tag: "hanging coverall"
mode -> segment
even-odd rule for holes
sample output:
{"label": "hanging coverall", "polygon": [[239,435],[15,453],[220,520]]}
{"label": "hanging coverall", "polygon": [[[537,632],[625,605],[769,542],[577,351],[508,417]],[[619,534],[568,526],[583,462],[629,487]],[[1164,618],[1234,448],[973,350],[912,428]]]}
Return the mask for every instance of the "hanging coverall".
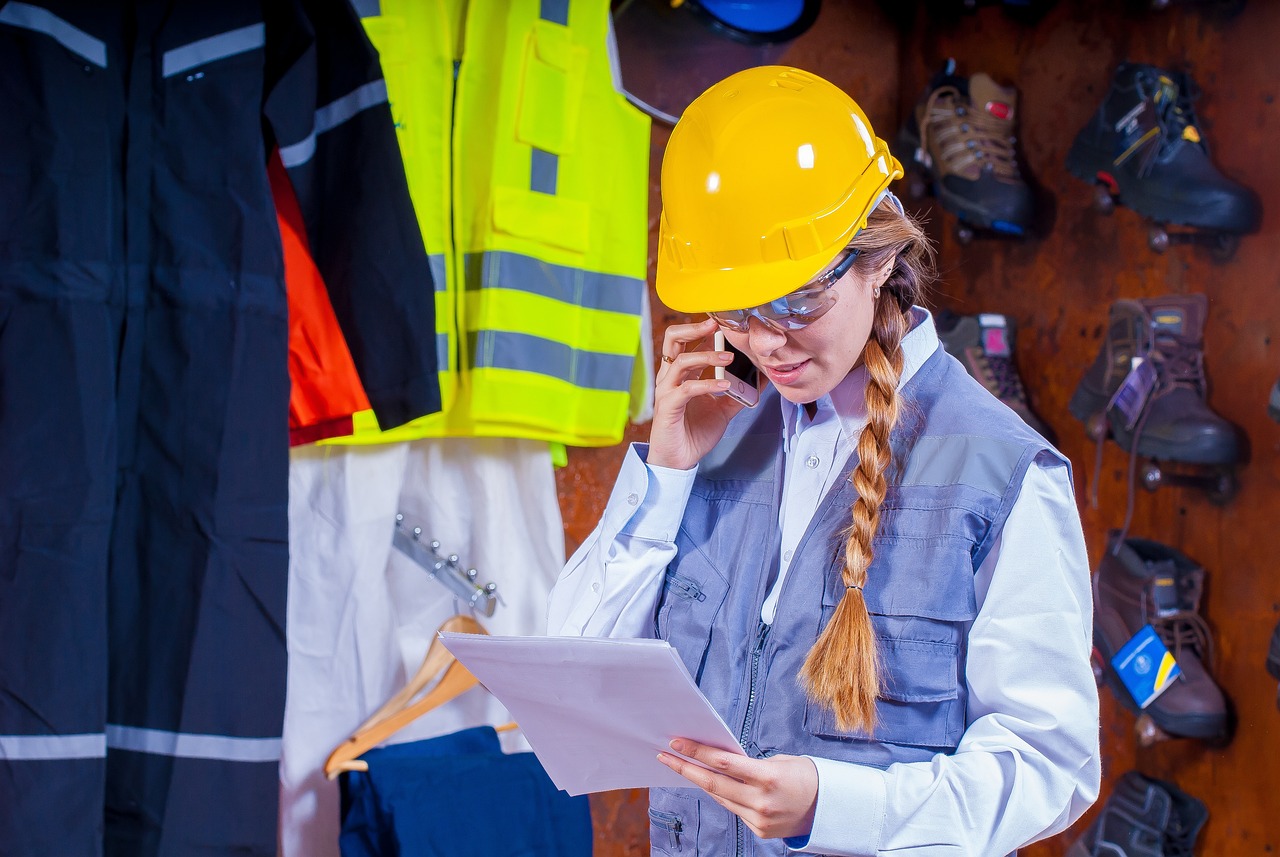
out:
{"label": "hanging coverall", "polygon": [[0,417],[0,808],[0,855],[275,855],[277,775],[285,678],[284,616],[287,573],[288,332],[279,235],[266,172],[267,153],[278,144],[301,207],[315,259],[379,422],[391,427],[439,408],[434,350],[431,275],[408,194],[377,58],[346,0],[225,0],[221,2],[44,0],[0,3]]}

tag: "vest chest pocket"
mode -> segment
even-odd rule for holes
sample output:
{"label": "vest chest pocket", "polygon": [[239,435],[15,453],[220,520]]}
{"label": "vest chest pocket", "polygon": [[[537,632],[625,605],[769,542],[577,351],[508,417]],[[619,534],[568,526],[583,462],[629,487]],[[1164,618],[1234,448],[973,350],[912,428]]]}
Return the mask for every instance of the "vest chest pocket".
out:
{"label": "vest chest pocket", "polygon": [[697,845],[699,822],[697,800],[666,789],[653,789],[651,806],[648,811],[650,825],[650,839],[653,854],[689,856],[699,854]]}
{"label": "vest chest pocket", "polygon": [[806,703],[805,724],[807,732],[821,737],[857,741],[873,740],[886,743],[954,750],[963,731],[963,706],[959,697],[960,658],[958,645],[953,643],[881,638],[877,639],[882,665],[881,698],[876,702],[877,722],[873,736],[861,731],[844,731],[837,726],[834,713],[826,706],[810,700]]}
{"label": "vest chest pocket", "polygon": [[685,570],[683,566],[667,569],[662,598],[656,617],[656,631],[659,638],[668,640],[677,651],[690,674],[696,681],[700,681],[713,623],[722,607],[728,592],[728,584],[711,569]]}

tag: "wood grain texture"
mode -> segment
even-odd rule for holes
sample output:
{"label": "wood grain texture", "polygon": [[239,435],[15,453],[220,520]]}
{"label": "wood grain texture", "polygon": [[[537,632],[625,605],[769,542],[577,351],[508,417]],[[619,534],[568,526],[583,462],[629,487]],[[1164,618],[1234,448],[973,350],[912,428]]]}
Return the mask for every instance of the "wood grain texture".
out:
{"label": "wood grain texture", "polygon": [[[1253,0],[1238,16],[1225,19],[1189,5],[1162,12],[1139,10],[1130,1],[1062,0],[1034,27],[1014,22],[993,6],[943,25],[919,12],[908,29],[899,29],[872,0],[828,0],[815,27],[782,50],[763,58],[813,70],[847,89],[865,109],[880,136],[890,140],[933,72],[950,55],[963,75],[983,71],[1020,89],[1020,143],[1030,171],[1050,202],[1043,234],[1025,241],[980,240],[963,247],[955,239],[953,218],[928,198],[907,204],[928,219],[944,271],[930,304],[962,313],[1003,312],[1017,322],[1016,361],[1036,412],[1054,428],[1074,471],[1091,559],[1101,555],[1107,530],[1121,525],[1125,512],[1127,456],[1111,442],[1106,443],[1097,482],[1099,507],[1088,507],[1096,449],[1066,403],[1097,351],[1109,304],[1117,299],[1203,291],[1209,300],[1205,355],[1212,408],[1239,426],[1249,443],[1236,499],[1220,508],[1196,490],[1165,487],[1151,494],[1138,488],[1131,534],[1171,544],[1204,565],[1209,577],[1202,610],[1217,637],[1216,678],[1233,701],[1239,724],[1234,740],[1223,749],[1183,740],[1138,748],[1131,715],[1103,690],[1104,799],[1116,777],[1130,769],[1172,780],[1207,803],[1210,815],[1196,851],[1203,854],[1262,854],[1280,851],[1280,713],[1276,709],[1276,683],[1263,668],[1269,637],[1280,613],[1280,491],[1280,427],[1265,414],[1268,391],[1280,371],[1280,351],[1272,344],[1280,321],[1278,231],[1280,208],[1280,112],[1274,102],[1280,76],[1280,3]],[[1091,209],[1092,188],[1067,174],[1062,162],[1074,136],[1100,102],[1115,65],[1122,59],[1188,67],[1204,92],[1197,105],[1204,135],[1221,170],[1258,191],[1265,210],[1261,233],[1244,238],[1234,259],[1219,263],[1198,247],[1179,246],[1160,256],[1147,248],[1145,222],[1126,208],[1107,218]],[[573,550],[593,528],[607,498],[624,449],[573,450],[558,478],[568,549]],[[674,66],[670,52],[636,50],[635,34],[622,33],[625,81],[634,89],[661,93],[668,104],[693,97],[677,90],[682,82],[715,79],[743,56],[712,50],[691,53]],[[593,796],[597,854],[604,857],[648,854],[644,792],[628,791]],[[659,167],[667,130],[655,123],[651,163],[650,282],[652,287]],[[1101,802],[1069,832],[1023,850],[1024,857],[1059,857],[1094,815]],[[654,338],[659,345],[665,325],[683,318],[663,308],[653,294]],[[644,440],[647,425],[629,428],[627,440]]]}

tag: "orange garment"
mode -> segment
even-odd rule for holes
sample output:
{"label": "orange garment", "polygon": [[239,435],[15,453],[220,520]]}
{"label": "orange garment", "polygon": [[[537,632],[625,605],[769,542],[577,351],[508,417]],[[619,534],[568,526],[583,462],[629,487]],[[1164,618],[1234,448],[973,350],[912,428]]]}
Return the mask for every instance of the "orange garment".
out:
{"label": "orange garment", "polygon": [[352,414],[371,408],[330,302],[324,282],[311,256],[299,205],[278,154],[273,152],[268,165],[268,172],[276,208],[283,249],[289,319],[289,368],[291,387],[289,422],[291,446],[352,434]]}

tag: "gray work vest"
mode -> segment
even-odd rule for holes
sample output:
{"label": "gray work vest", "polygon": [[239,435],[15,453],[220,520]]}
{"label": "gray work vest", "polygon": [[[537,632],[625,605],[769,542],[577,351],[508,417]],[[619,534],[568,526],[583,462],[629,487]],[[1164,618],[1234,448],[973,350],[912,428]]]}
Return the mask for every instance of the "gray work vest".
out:
{"label": "gray work vest", "polygon": [[[901,416],[892,438],[897,463],[883,507],[865,592],[881,656],[883,681],[874,736],[840,731],[830,710],[807,699],[798,678],[804,659],[844,594],[842,570],[844,535],[857,494],[848,477],[856,463],[856,453],[820,505],[796,549],[771,626],[761,625],[760,608],[778,568],[783,464],[781,411],[776,390],[769,389],[756,409],[740,413],[722,440],[702,461],[676,541],[678,554],[668,568],[656,619],[656,636],[669,640],[701,688],[751,755],[808,755],[884,768],[895,762],[921,761],[954,751],[966,727],[966,633],[977,611],[973,579],[1010,511],[1027,468],[1039,455],[1062,457],[967,374],[940,346],[903,388]],[[782,855],[788,852],[781,840],[762,840],[698,789],[652,789],[650,815],[652,853],[666,855]],[[858,808],[851,808],[850,824],[858,824]]]}

